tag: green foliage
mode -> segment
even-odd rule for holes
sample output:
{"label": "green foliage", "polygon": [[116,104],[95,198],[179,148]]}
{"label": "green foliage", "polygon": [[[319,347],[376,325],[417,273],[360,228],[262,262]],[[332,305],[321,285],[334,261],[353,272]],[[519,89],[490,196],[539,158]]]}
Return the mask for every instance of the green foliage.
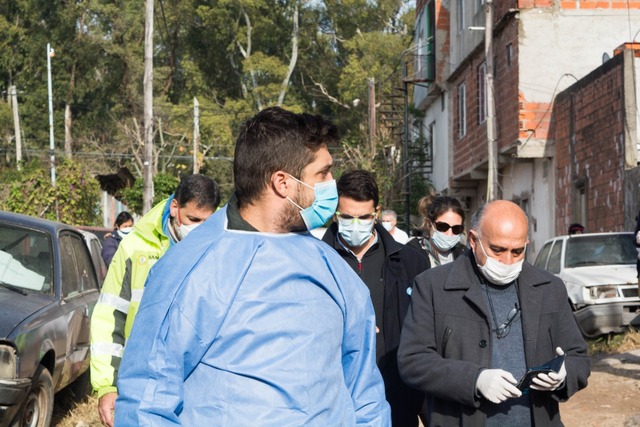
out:
{"label": "green foliage", "polygon": [[[170,176],[176,183],[179,176],[192,171],[194,119],[192,99],[197,98],[200,105],[200,170],[220,183],[224,202],[233,189],[231,164],[238,127],[260,107],[275,105],[284,92],[284,108],[321,114],[339,126],[345,144],[332,152],[337,163],[371,169],[378,173],[385,202],[395,204],[400,195],[397,158],[388,152],[397,142],[379,139],[374,154],[368,142],[366,100],[369,77],[375,79],[378,102],[392,91],[402,52],[408,48],[414,12],[401,13],[408,0],[220,0],[212,2],[197,0],[165,0],[156,2],[154,24],[154,171],[160,176]],[[126,165],[136,176],[142,176],[143,128],[144,2],[107,0],[79,0],[72,2],[44,2],[40,0],[0,3],[0,91],[7,92],[10,85],[17,85],[24,148],[30,159],[47,159],[49,145],[46,43],[56,49],[51,64],[56,152],[60,151],[65,134],[65,108],[71,112],[72,156],[81,160],[90,175],[112,173]],[[0,151],[7,159],[4,166],[15,170],[11,108],[0,102]],[[46,167],[40,180],[33,180],[33,191],[41,191],[41,204],[33,204],[44,214],[53,212],[46,186]],[[141,181],[123,195],[133,211],[141,197]],[[283,86],[296,42],[298,47],[297,60],[287,85]],[[161,183],[155,182],[156,202],[174,191],[161,191]],[[299,17],[298,40],[293,40],[295,10]],[[359,108],[352,106],[355,98],[362,100]]]}
{"label": "green foliage", "polygon": [[[167,174],[160,173],[153,177],[154,193],[153,206],[172,195],[175,191],[179,183],[179,179],[177,177]],[[142,216],[143,202],[143,195],[144,183],[142,178],[137,178],[133,187],[122,190],[118,196],[123,203],[127,205],[130,211]]]}
{"label": "green foliage", "polygon": [[15,175],[16,180],[11,183],[8,196],[2,205],[3,209],[10,211],[66,223],[72,225],[98,225],[101,217],[98,204],[100,199],[99,183],[86,170],[81,164],[70,160],[64,160],[56,168],[56,186],[52,186],[50,171],[47,167],[33,163]]}

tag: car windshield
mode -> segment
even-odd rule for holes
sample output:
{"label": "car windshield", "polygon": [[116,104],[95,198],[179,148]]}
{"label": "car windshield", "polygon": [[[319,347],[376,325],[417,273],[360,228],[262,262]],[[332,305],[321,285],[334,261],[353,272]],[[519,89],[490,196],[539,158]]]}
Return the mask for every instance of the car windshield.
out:
{"label": "car windshield", "polygon": [[565,267],[569,268],[594,265],[612,265],[636,264],[637,252],[633,243],[633,234],[611,234],[609,235],[575,236],[568,239],[567,242],[565,258]]}
{"label": "car windshield", "polygon": [[51,292],[52,263],[51,248],[51,240],[48,234],[7,224],[0,224],[0,282],[5,284],[5,288],[12,287],[47,293]]}

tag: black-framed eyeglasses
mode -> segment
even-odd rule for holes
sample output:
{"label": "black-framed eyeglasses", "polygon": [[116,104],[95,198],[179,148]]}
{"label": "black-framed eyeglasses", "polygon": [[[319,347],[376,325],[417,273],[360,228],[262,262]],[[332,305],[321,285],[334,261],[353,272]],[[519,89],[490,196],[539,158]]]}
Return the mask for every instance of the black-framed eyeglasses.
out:
{"label": "black-framed eyeglasses", "polygon": [[357,216],[350,215],[342,213],[338,211],[335,212],[336,216],[340,219],[347,221],[351,221],[358,220],[358,222],[363,221],[370,221],[374,219],[376,215],[376,212],[369,213]]}
{"label": "black-framed eyeglasses", "polygon": [[447,231],[451,228],[453,234],[457,235],[461,234],[464,230],[464,225],[456,225],[452,226],[449,224],[445,222],[435,222],[435,226],[436,230],[442,233],[448,232]]}
{"label": "black-framed eyeglasses", "polygon": [[507,322],[500,324],[498,328],[494,330],[498,339],[504,338],[508,335],[510,331],[510,327],[513,323],[519,319],[521,311],[517,303],[514,308],[509,312],[507,318]]}

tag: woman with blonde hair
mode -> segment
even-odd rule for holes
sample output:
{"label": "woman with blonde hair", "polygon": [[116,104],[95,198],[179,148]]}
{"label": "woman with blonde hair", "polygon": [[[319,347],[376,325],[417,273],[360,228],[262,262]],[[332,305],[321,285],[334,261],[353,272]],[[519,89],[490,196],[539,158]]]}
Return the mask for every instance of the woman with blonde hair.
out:
{"label": "woman with blonde hair", "polygon": [[451,262],[467,249],[466,245],[462,241],[464,229],[465,213],[459,200],[453,197],[441,195],[434,197],[429,195],[422,198],[418,203],[418,210],[423,220],[422,228],[426,235],[422,237],[412,239],[406,244],[424,252],[429,258],[432,267],[437,266]]}

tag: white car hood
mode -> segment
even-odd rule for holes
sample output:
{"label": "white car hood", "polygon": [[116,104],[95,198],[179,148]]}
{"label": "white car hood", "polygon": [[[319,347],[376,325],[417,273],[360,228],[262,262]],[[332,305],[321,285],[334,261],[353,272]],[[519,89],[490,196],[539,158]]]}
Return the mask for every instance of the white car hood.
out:
{"label": "white car hood", "polygon": [[635,265],[624,265],[588,266],[564,269],[559,276],[565,283],[570,283],[576,285],[590,286],[594,285],[619,284],[637,284],[637,271]]}

